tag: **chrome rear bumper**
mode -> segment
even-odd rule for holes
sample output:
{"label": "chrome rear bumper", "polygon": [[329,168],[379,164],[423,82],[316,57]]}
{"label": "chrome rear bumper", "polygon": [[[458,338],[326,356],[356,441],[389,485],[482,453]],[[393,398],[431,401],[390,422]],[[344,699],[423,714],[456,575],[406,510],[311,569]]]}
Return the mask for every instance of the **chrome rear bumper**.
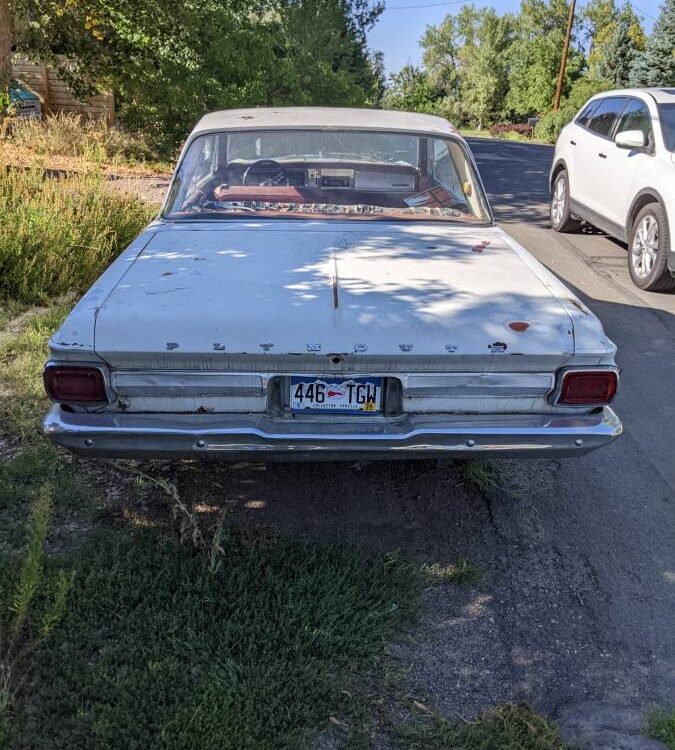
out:
{"label": "chrome rear bumper", "polygon": [[390,420],[318,419],[275,419],[262,414],[146,414],[74,413],[55,404],[46,416],[43,425],[46,436],[53,442],[81,454],[99,457],[122,457],[145,458],[159,457],[208,458],[227,460],[325,459],[396,458],[466,457],[470,456],[533,457],[579,455],[608,444],[622,432],[621,422],[612,410],[606,407],[594,414],[410,415]]}

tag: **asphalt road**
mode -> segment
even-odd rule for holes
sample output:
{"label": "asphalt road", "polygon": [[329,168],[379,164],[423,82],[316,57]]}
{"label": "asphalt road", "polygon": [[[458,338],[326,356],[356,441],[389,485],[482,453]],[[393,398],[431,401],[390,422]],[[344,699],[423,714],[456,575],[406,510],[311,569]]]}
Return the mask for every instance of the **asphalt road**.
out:
{"label": "asphalt road", "polygon": [[[575,235],[557,235],[548,226],[548,173],[554,149],[540,145],[475,139],[469,140],[500,225],[554,273],[593,310],[618,348],[617,360],[622,368],[620,394],[614,406],[624,422],[625,434],[607,448],[581,458],[552,462],[516,462],[508,465],[513,482],[529,489],[525,503],[492,506],[493,521],[503,548],[502,590],[510,575],[514,588],[496,608],[504,631],[511,637],[513,664],[520,664],[525,695],[559,716],[571,736],[595,737],[587,747],[625,747],[601,732],[624,731],[635,717],[631,712],[652,702],[675,705],[675,295],[644,292],[632,285],[627,268],[627,247],[591,229]],[[546,583],[536,571],[537,561],[551,573],[552,592],[573,593],[574,579],[584,583],[586,593],[579,592],[578,606],[546,596]],[[534,594],[510,554],[523,554],[523,565],[531,565]],[[539,629],[530,605],[538,607]]]}

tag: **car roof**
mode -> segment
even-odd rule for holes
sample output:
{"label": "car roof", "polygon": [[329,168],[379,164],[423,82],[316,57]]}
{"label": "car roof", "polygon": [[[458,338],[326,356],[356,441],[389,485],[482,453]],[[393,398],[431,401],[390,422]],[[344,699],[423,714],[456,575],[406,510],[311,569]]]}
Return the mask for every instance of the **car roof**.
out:
{"label": "car roof", "polygon": [[649,87],[647,88],[634,88],[622,89],[600,92],[592,98],[596,98],[614,96],[639,96],[650,95],[658,103],[675,103],[675,88],[665,88]]}
{"label": "car roof", "polygon": [[394,132],[411,132],[424,133],[442,136],[458,135],[457,129],[445,119],[431,115],[391,110],[348,108],[314,107],[274,107],[266,108],[233,109],[213,112],[202,117],[192,131],[192,136],[202,132],[218,130],[301,129],[346,129]]}

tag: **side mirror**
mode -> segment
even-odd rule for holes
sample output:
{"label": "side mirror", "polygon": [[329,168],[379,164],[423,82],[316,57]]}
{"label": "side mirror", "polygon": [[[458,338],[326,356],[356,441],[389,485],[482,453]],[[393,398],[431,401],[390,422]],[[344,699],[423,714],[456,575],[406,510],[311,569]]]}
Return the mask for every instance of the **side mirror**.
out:
{"label": "side mirror", "polygon": [[646,139],[644,133],[639,130],[630,130],[618,133],[615,138],[615,143],[617,147],[627,149],[635,149],[644,148],[646,145]]}

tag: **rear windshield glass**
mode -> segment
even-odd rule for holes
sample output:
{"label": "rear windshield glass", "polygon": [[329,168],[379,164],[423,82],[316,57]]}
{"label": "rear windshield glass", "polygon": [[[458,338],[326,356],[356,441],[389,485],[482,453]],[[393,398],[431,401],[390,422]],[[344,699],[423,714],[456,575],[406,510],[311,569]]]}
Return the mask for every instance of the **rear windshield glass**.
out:
{"label": "rear windshield glass", "polygon": [[487,203],[477,176],[464,146],[457,139],[384,132],[325,130],[263,130],[216,132],[199,136],[192,141],[177,170],[163,215],[171,219],[222,218],[251,215],[269,218],[377,219],[426,220],[477,223],[489,221]]}

